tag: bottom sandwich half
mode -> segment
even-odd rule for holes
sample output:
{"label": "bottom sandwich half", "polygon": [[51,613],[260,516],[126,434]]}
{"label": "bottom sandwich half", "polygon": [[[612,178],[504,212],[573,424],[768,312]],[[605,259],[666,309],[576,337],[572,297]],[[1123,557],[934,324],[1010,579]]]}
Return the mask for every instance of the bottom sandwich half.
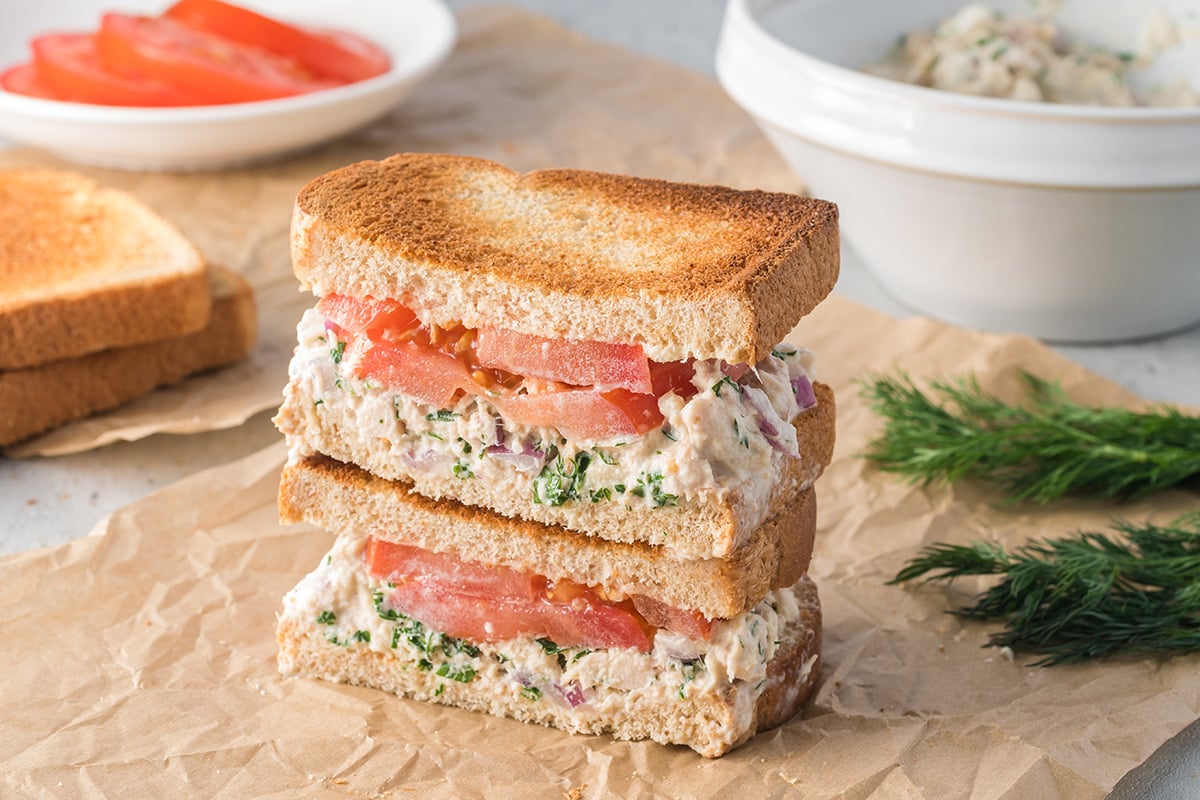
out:
{"label": "bottom sandwich half", "polygon": [[[286,596],[277,631],[281,673],[381,689],[398,695],[546,725],[581,734],[612,734],[615,738],[685,745],[708,757],[720,756],[760,731],[782,724],[799,711],[817,679],[820,643],[820,608],[815,585],[805,576],[789,587],[774,590],[750,610],[730,619],[715,621],[706,636],[645,626],[628,602],[609,603],[586,587],[555,584],[506,569],[485,596],[470,565],[450,566],[451,578],[423,594],[419,581],[434,569],[446,571],[437,554],[417,555],[418,566],[399,566],[391,544],[371,537],[342,534],[322,563]],[[548,627],[513,619],[533,591],[542,610],[532,615]],[[554,595],[565,591],[572,598],[562,604]],[[482,635],[464,636],[474,624]],[[465,593],[456,597],[446,588],[451,585]]]}

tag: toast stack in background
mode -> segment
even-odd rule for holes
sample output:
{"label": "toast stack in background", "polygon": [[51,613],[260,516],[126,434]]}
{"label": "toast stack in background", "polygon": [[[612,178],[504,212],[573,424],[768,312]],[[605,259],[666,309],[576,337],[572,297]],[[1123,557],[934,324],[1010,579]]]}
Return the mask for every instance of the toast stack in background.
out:
{"label": "toast stack in background", "polygon": [[161,385],[178,382],[190,374],[237,360],[248,354],[256,335],[253,297],[249,285],[233,272],[209,265],[180,232],[135,198],[71,172],[30,169],[0,172],[0,409],[0,446],[7,445],[81,417],[122,404]]}
{"label": "toast stack in background", "polygon": [[492,162],[455,156],[405,155],[338,169],[310,183],[296,198],[292,245],[296,274],[320,300],[301,320],[284,403],[275,421],[292,447],[279,492],[282,519],[315,523],[338,536],[327,558],[286,597],[278,629],[280,670],[590,733],[686,745],[714,757],[796,714],[818,676],[821,614],[815,586],[806,576],[816,524],[815,481],[833,455],[834,399],[827,386],[812,381],[812,353],[780,340],[831,290],[838,273],[837,210],[832,204],[800,197],[561,170],[520,175]]}

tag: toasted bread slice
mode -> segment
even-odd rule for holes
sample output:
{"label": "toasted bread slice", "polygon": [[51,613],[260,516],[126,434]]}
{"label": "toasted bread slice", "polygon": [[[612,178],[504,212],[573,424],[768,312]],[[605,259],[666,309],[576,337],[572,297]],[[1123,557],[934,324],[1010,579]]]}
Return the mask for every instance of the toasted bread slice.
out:
{"label": "toasted bread slice", "polygon": [[0,372],[0,446],[5,446],[79,418],[120,405],[161,386],[178,382],[188,375],[242,359],[251,349],[256,338],[256,315],[252,289],[242,277],[224,268],[210,267],[206,279],[210,285],[204,293],[212,298],[212,312],[206,327],[190,334],[144,344],[111,349],[32,367]]}
{"label": "toasted bread slice", "polygon": [[277,629],[279,669],[282,673],[376,688],[399,695],[546,725],[581,734],[610,734],[619,739],[652,739],[661,743],[687,745],[707,757],[718,757],[758,732],[781,724],[799,712],[819,674],[821,614],[816,586],[806,577],[765,597],[753,610],[727,622],[705,643],[659,632],[649,653],[629,649],[559,648],[530,636],[491,642],[455,640],[402,615],[381,611],[388,588],[364,574],[352,537],[340,537],[328,557],[285,598]]}
{"label": "toasted bread slice", "polygon": [[651,359],[668,362],[691,357],[752,364],[763,358],[833,288],[839,269],[838,216],[835,204],[799,196],[677,183],[573,170],[547,170],[520,175],[494,162],[461,156],[405,154],[377,162],[360,162],[316,178],[298,194],[293,215],[292,254],[296,276],[316,293],[403,300],[426,324],[460,322],[470,329],[494,325],[537,336],[640,344]]}
{"label": "toasted bread slice", "polygon": [[[825,384],[815,383],[817,405],[801,413],[794,422],[801,458],[777,458],[779,473],[773,484],[770,474],[752,474],[753,483],[742,485],[723,495],[707,491],[690,500],[680,498],[677,505],[665,507],[617,502],[592,502],[585,497],[558,505],[535,502],[530,475],[522,475],[511,464],[483,458],[467,480],[447,467],[431,470],[422,462],[399,454],[393,442],[379,433],[369,406],[358,407],[320,402],[301,388],[306,383],[293,381],[285,392],[285,401],[275,421],[298,452],[321,454],[360,467],[380,477],[410,483],[415,491],[433,498],[450,498],[468,505],[490,509],[500,514],[559,526],[614,542],[654,544],[678,559],[725,558],[742,546],[767,519],[781,516],[815,481],[832,458],[835,434],[835,403],[832,391]],[[757,501],[750,492],[762,489]],[[391,414],[389,405],[382,413]]]}
{"label": "toasted bread slice", "polygon": [[82,355],[90,352],[175,337],[197,331],[206,324],[211,307],[203,258],[181,233],[142,203],[124,192],[102,187],[82,175],[61,171],[31,169],[0,172],[0,369],[14,369]]}
{"label": "toasted bread slice", "polygon": [[465,561],[509,568],[601,588],[608,597],[642,595],[674,607],[697,611],[709,618],[731,618],[752,608],[768,591],[793,584],[806,571],[812,552],[816,521],[816,494],[810,489],[784,507],[779,515],[758,528],[740,548],[723,558],[679,559],[661,545],[611,542],[534,522],[508,518],[449,500],[433,500],[410,490],[405,484],[378,478],[356,467],[319,456],[290,461],[282,473],[279,500],[281,520],[287,523],[306,521],[337,534],[371,535],[389,541],[453,555]]}

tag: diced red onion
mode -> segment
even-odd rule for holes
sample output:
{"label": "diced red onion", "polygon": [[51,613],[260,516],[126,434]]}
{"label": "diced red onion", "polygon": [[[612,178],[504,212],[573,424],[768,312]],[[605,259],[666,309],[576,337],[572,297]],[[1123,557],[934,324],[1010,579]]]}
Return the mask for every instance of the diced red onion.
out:
{"label": "diced red onion", "polygon": [[794,457],[799,457],[799,452],[792,443],[784,439],[779,428],[770,419],[778,419],[778,415],[770,404],[769,399],[764,391],[751,387],[747,387],[743,395],[750,406],[757,412],[759,430],[773,449],[787,456]]}
{"label": "diced red onion", "polygon": [[484,451],[491,457],[502,462],[510,464],[517,471],[528,474],[540,472],[545,464],[546,457],[544,453],[528,445],[522,452],[514,452],[503,445],[491,445]]}
{"label": "diced red onion", "polygon": [[565,687],[557,684],[553,684],[555,689],[569,706],[574,709],[587,702],[586,697],[582,688],[577,682],[573,681]]}
{"label": "diced red onion", "polygon": [[519,669],[511,673],[511,677],[519,684],[524,687],[532,686],[535,682],[536,676],[528,671],[523,669]]}
{"label": "diced red onion", "polygon": [[815,406],[817,402],[814,390],[808,377],[802,374],[790,381],[798,406],[803,410]]}

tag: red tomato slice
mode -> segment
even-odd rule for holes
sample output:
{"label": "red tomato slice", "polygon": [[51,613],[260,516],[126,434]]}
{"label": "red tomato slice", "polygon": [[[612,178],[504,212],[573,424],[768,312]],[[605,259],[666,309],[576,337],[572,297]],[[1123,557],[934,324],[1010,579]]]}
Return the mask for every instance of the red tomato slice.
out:
{"label": "red tomato slice", "polygon": [[245,8],[216,0],[180,0],[165,11],[164,16],[230,40],[257,47],[291,58],[313,75],[327,76],[345,82],[356,82],[382,74],[390,69],[390,60],[386,52],[373,43],[348,33],[311,31],[267,17]]}
{"label": "red tomato slice", "polygon": [[472,381],[466,365],[452,356],[411,342],[394,343],[376,342],[367,346],[363,340],[358,340],[365,349],[357,364],[356,372],[361,377],[375,378],[393,390],[410,395],[440,408],[447,407],[459,390],[476,391],[480,388]]}
{"label": "red tomato slice", "polygon": [[30,63],[12,67],[0,74],[0,88],[9,92],[38,98],[59,100],[68,99],[54,92],[42,81],[34,64]]}
{"label": "red tomato slice", "polygon": [[373,340],[382,339],[388,331],[405,332],[419,327],[420,323],[415,314],[395,300],[375,300],[371,298],[358,299],[336,294],[329,294],[321,298],[317,305],[318,312],[342,328],[355,334],[367,336]]}
{"label": "red tomato slice", "polygon": [[679,633],[693,639],[706,640],[711,636],[714,622],[696,611],[681,609],[643,595],[635,595],[630,598],[640,615],[652,626]]}
{"label": "red tomato slice", "polygon": [[95,104],[122,106],[178,106],[200,104],[199,98],[155,80],[133,74],[121,74],[107,68],[100,59],[96,37],[89,34],[52,34],[35,38],[31,43],[37,75],[43,85],[60,98]]}
{"label": "red tomato slice", "polygon": [[467,597],[491,597],[495,596],[532,601],[543,598],[547,585],[546,578],[502,567],[488,568],[462,560],[450,554],[438,553],[417,547],[387,542],[373,537],[368,540],[364,556],[369,572],[375,577],[393,582],[407,581],[438,582],[456,595]]}
{"label": "red tomato slice", "polygon": [[590,439],[604,439],[642,434],[662,424],[663,418],[654,395],[637,394],[620,389],[600,393],[590,389],[569,389],[561,391],[551,391],[491,398],[509,420],[526,425],[554,427],[567,436]]}
{"label": "red tomato slice", "polygon": [[657,362],[650,362],[651,381],[654,395],[660,397],[670,391],[674,391],[682,398],[689,399],[698,392],[692,381],[694,374],[694,365],[691,359],[686,361],[661,363]]}
{"label": "red tomato slice", "polygon": [[623,345],[580,340],[556,340],[524,334],[501,328],[483,328],[478,331],[476,346],[477,355],[482,366],[497,368],[525,376],[542,378],[578,386],[601,386],[607,388],[623,388],[633,392],[647,394],[652,391],[651,376],[647,358],[639,345]]}
{"label": "red tomato slice", "polygon": [[98,38],[100,57],[109,68],[119,72],[149,75],[211,103],[236,103],[280,98],[337,86],[342,82],[313,76],[293,61],[268,52],[191,28],[176,20],[108,13],[103,16]]}
{"label": "red tomato slice", "polygon": [[572,586],[569,602],[556,602],[545,578],[504,568],[487,569],[444,554],[424,553],[418,549],[371,539],[364,554],[368,571],[377,578],[396,584],[388,600],[393,608],[446,634],[474,641],[498,641],[524,635],[546,636],[562,647],[633,648],[646,653],[652,648],[652,632],[628,602],[610,603],[585,587]]}

